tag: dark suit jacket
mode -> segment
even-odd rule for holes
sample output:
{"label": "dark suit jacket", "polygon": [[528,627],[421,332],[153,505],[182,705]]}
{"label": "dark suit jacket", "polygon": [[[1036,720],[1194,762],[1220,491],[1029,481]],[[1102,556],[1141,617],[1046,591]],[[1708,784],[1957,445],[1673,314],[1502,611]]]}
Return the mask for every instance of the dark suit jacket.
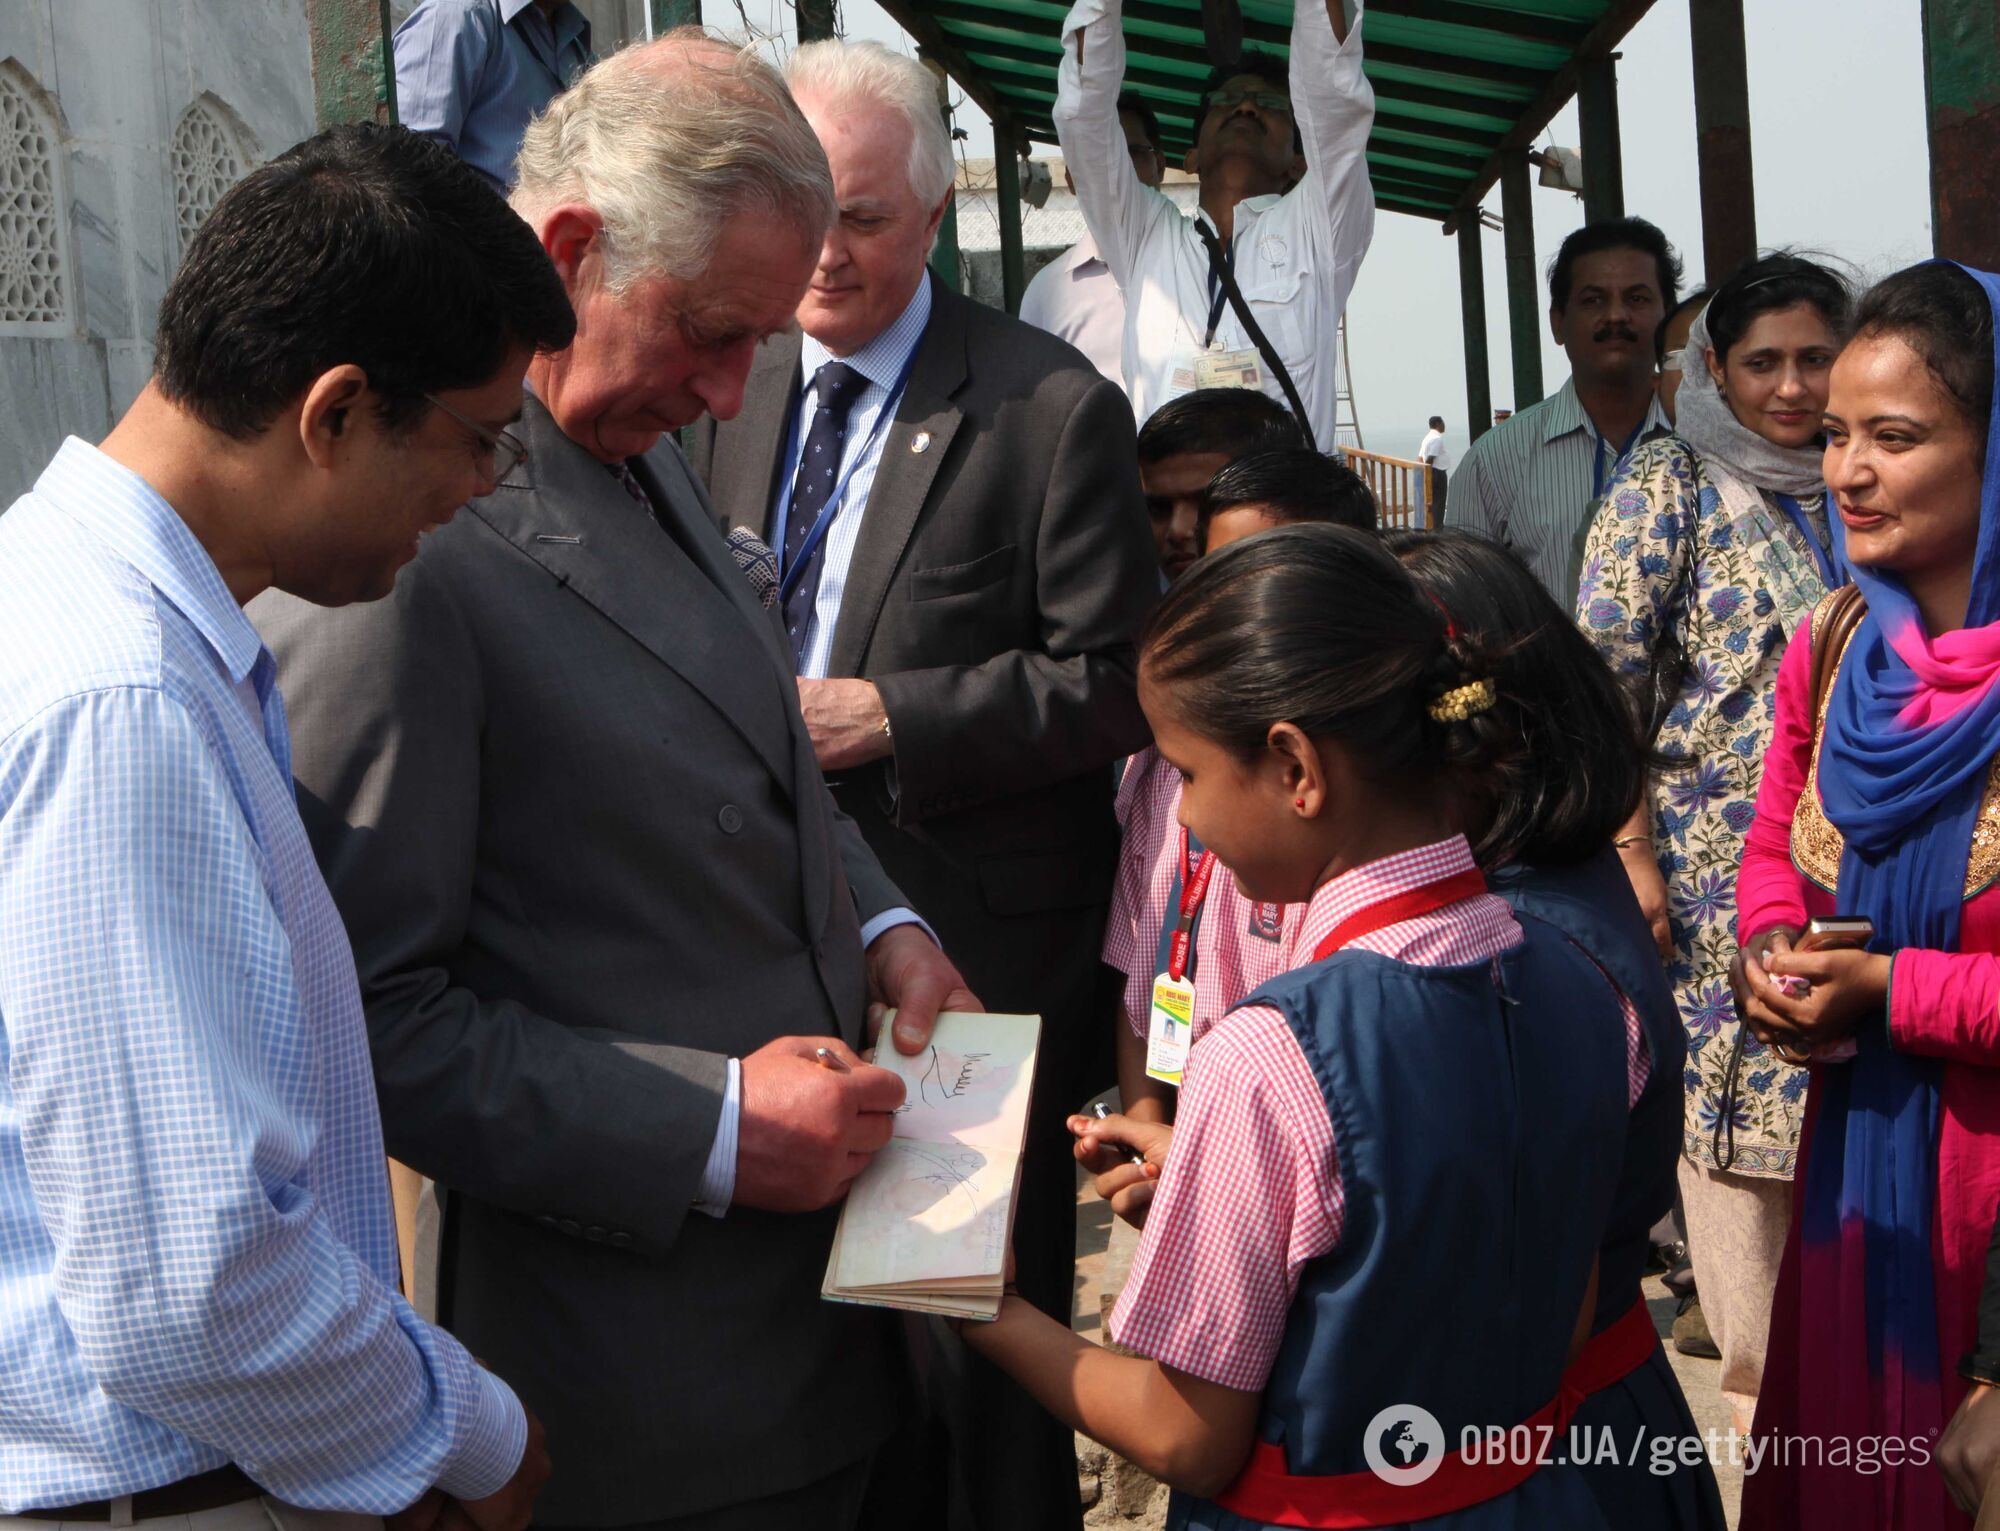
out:
{"label": "dark suit jacket", "polygon": [[302,812],[356,948],[389,1151],[447,1187],[439,1316],[544,1419],[556,1468],[537,1514],[554,1523],[628,1525],[799,1487],[867,1454],[896,1425],[904,1390],[895,1338],[883,1315],[819,1299],[834,1213],[786,1218],[736,1209],[721,1221],[689,1211],[717,1124],[727,1061],[786,1033],[860,1035],[866,993],[858,923],[905,900],[829,800],[802,726],[783,636],[715,535],[713,514],[671,442],[633,465],[663,510],[664,530],[530,398],[522,428],[531,454],[511,480],[428,539],[387,600],[330,611],[271,594],[250,609],[281,663]]}
{"label": "dark suit jacket", "polygon": [[[1117,848],[1110,764],[1150,738],[1135,696],[1133,640],[1157,593],[1157,565],[1137,474],[1134,424],[1124,395],[1066,343],[934,284],[932,315],[868,497],[832,644],[829,675],[866,677],[878,685],[894,732],[893,771],[879,764],[837,778],[837,795],[989,1006],[1059,1013],[1093,974]],[[801,386],[798,336],[766,344],[752,370],[738,418],[696,427],[690,455],[726,521],[769,533],[787,423]]]}

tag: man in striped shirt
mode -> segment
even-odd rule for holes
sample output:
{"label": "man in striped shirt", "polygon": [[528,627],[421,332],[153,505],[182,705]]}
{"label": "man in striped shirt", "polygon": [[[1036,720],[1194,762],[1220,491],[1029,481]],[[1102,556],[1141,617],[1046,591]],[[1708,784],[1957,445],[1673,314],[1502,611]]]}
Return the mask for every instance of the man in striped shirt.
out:
{"label": "man in striped shirt", "polygon": [[1558,393],[1526,408],[1472,444],[1451,482],[1446,524],[1478,530],[1514,549],[1564,608],[1575,606],[1582,539],[1593,506],[1605,494],[1639,444],[1672,430],[1657,400],[1655,334],[1675,300],[1682,269],[1676,253],[1657,226],[1637,217],[1591,223],[1566,238],[1550,271],[1551,331],[1569,357],[1573,374]]}

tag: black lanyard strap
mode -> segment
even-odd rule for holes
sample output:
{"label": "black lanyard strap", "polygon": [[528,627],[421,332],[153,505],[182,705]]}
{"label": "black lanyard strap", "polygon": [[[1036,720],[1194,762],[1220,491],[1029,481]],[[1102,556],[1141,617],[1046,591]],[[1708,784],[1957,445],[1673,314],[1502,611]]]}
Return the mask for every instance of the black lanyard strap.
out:
{"label": "black lanyard strap", "polygon": [[[1277,380],[1287,403],[1298,422],[1307,447],[1317,452],[1318,448],[1312,426],[1292,378],[1280,357],[1254,318],[1235,278],[1232,258],[1223,250],[1218,234],[1198,215],[1194,227],[1209,253],[1211,282],[1219,283],[1222,294],[1265,363]],[[1210,326],[1211,341],[1220,312],[1219,305],[1214,311]]]}

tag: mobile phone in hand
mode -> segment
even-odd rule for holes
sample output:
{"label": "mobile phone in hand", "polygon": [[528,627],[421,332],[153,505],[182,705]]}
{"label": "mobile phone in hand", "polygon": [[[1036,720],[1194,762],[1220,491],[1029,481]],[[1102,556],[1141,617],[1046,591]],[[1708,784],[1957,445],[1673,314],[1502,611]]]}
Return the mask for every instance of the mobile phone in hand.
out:
{"label": "mobile phone in hand", "polygon": [[1865,948],[1874,938],[1876,933],[1872,920],[1864,916],[1835,916],[1811,918],[1803,931],[1793,944],[1793,950],[1803,952]]}

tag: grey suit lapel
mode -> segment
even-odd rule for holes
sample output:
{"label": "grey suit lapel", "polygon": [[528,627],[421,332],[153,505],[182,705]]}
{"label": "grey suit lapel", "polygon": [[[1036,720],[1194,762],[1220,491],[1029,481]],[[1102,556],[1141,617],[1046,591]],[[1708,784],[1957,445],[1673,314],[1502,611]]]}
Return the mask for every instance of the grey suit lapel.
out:
{"label": "grey suit lapel", "polygon": [[771,520],[783,465],[780,460],[799,390],[801,338],[797,331],[772,339],[762,348],[746,381],[743,405],[734,420],[717,428],[711,476],[716,482],[715,499],[733,525],[749,526],[769,543],[772,536]]}
{"label": "grey suit lapel", "polygon": [[[953,400],[968,378],[964,300],[933,281],[933,307],[908,384],[884,444],[848,572],[829,660],[829,674],[848,677],[858,673],[894,575],[963,415]],[[929,437],[922,451],[914,450],[920,432]]]}
{"label": "grey suit lapel", "polygon": [[[686,494],[668,493],[662,498],[678,538],[670,538],[601,463],[563,435],[543,406],[530,396],[521,426],[531,455],[521,469],[490,496],[471,503],[470,511],[655,655],[727,717],[788,791],[796,789],[796,756],[787,714],[797,710],[778,687],[789,682],[789,666],[745,665],[741,648],[744,623],[765,632],[770,626],[713,528],[702,525]],[[656,466],[647,464],[655,494],[665,487]],[[758,695],[759,685],[770,685],[772,695]]]}

